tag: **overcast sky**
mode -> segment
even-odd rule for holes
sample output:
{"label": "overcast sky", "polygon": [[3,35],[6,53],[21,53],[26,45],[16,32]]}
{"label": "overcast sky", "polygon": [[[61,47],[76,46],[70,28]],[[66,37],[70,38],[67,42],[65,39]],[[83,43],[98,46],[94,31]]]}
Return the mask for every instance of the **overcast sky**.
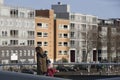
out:
{"label": "overcast sky", "polygon": [[50,9],[52,4],[58,4],[56,3],[61,2],[63,4],[69,4],[71,8],[71,12],[74,12],[84,14],[88,14],[98,16],[100,18],[120,18],[120,0],[5,0],[5,2],[4,0],[5,4],[19,6],[23,7],[27,7],[35,9]]}

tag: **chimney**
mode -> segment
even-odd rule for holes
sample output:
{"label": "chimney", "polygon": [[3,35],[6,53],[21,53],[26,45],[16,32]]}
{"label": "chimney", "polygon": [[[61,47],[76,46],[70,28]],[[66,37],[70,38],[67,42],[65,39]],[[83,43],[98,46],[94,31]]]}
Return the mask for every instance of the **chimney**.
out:
{"label": "chimney", "polygon": [[0,0],[0,4],[4,4],[4,0]]}

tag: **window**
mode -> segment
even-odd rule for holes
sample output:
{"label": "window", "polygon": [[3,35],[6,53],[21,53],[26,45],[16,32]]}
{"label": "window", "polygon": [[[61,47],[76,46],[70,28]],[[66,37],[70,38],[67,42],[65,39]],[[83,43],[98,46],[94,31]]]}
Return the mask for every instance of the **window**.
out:
{"label": "window", "polygon": [[97,30],[97,26],[96,25],[92,25],[92,30]]}
{"label": "window", "polygon": [[38,47],[39,46],[42,46],[42,42],[37,42]]}
{"label": "window", "polygon": [[74,46],[75,45],[75,41],[73,40],[70,41],[71,46]]}
{"label": "window", "polygon": [[1,63],[4,64],[8,64],[9,62],[9,60],[1,60]]}
{"label": "window", "polygon": [[31,36],[33,39],[34,35],[34,31],[28,31],[28,35],[29,39]]}
{"label": "window", "polygon": [[92,18],[92,23],[95,24],[97,23],[97,18],[93,17],[95,18]]}
{"label": "window", "polygon": [[30,50],[28,50],[28,56],[30,56]]}
{"label": "window", "polygon": [[71,20],[74,20],[75,19],[75,15],[71,15]]}
{"label": "window", "polygon": [[42,37],[42,32],[37,32],[37,37]]}
{"label": "window", "polygon": [[24,56],[26,56],[26,50],[24,50]]}
{"label": "window", "polygon": [[48,37],[48,33],[43,33],[43,37]]}
{"label": "window", "polygon": [[82,22],[85,23],[86,21],[86,16],[82,16]]}
{"label": "window", "polygon": [[10,40],[10,45],[18,45],[18,40]]}
{"label": "window", "polygon": [[14,9],[11,9],[10,12],[10,16],[13,17],[18,17],[18,10]]}
{"label": "window", "polygon": [[48,46],[48,42],[44,42],[44,46]]}
{"label": "window", "polygon": [[25,63],[26,59],[20,59],[21,64],[22,63]]}
{"label": "window", "polygon": [[86,47],[86,41],[82,41],[82,47]]}
{"label": "window", "polygon": [[30,63],[34,63],[34,59],[28,59],[29,64]]}
{"label": "window", "polygon": [[42,23],[37,23],[37,27],[38,26],[42,27]]}
{"label": "window", "polygon": [[5,54],[4,50],[0,51],[2,52],[2,57],[6,56],[5,55]]}
{"label": "window", "polygon": [[68,46],[68,43],[66,42],[64,42],[64,46]]}
{"label": "window", "polygon": [[74,38],[75,36],[75,32],[71,32],[70,35],[71,38]]}
{"label": "window", "polygon": [[13,37],[18,37],[18,30],[10,30],[10,36]]}
{"label": "window", "polygon": [[22,50],[20,50],[20,56],[22,56]]}
{"label": "window", "polygon": [[35,51],[33,49],[32,52],[32,56],[34,56]]}
{"label": "window", "polygon": [[43,23],[43,28],[48,28],[48,23]]}
{"label": "window", "polygon": [[25,17],[25,13],[24,12],[20,12],[20,17]]}
{"label": "window", "polygon": [[64,51],[64,55],[67,55],[67,51]]}
{"label": "window", "polygon": [[61,29],[62,29],[62,24],[59,24],[58,28]]}
{"label": "window", "polygon": [[64,38],[68,38],[68,34],[64,34]]}
{"label": "window", "polygon": [[62,51],[59,51],[58,54],[61,55],[62,55]]}
{"label": "window", "polygon": [[2,45],[7,45],[8,44],[7,41],[2,41]]}
{"label": "window", "polygon": [[85,39],[86,39],[86,33],[81,33],[81,35],[82,37],[80,38]]}
{"label": "window", "polygon": [[59,41],[58,46],[62,46],[62,42],[60,42]]}
{"label": "window", "polygon": [[68,29],[68,25],[64,25],[64,29]]}
{"label": "window", "polygon": [[75,29],[75,24],[73,23],[70,24],[71,26],[70,25],[71,29]]}
{"label": "window", "polygon": [[86,31],[86,24],[82,24],[81,27],[82,25],[82,31]]}
{"label": "window", "polygon": [[62,34],[58,34],[59,38],[62,38]]}
{"label": "window", "polygon": [[27,43],[29,46],[34,46],[34,40],[28,40]]}
{"label": "window", "polygon": [[32,11],[31,10],[28,14],[28,18],[34,18],[34,12]]}
{"label": "window", "polygon": [[7,31],[2,31],[2,37],[6,37],[7,35]]}
{"label": "window", "polygon": [[6,55],[8,58],[9,54],[9,50],[6,50]]}

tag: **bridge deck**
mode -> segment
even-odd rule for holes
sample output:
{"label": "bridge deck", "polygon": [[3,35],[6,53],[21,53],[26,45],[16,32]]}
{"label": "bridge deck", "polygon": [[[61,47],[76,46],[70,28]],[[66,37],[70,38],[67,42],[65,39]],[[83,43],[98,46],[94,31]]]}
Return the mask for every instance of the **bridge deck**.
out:
{"label": "bridge deck", "polygon": [[69,80],[71,79],[67,79],[61,78],[51,77],[39,75],[40,76],[36,75],[26,74],[22,73],[12,72],[4,71],[0,71],[0,80]]}

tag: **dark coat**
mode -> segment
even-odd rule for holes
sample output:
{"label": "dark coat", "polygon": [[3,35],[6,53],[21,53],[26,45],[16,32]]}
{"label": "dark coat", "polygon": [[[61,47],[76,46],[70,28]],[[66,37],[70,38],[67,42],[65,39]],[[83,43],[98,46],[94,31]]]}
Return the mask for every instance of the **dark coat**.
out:
{"label": "dark coat", "polygon": [[42,54],[38,52],[37,53],[37,74],[39,75],[43,74],[47,72],[47,64],[46,66],[47,60],[47,55],[46,54]]}

